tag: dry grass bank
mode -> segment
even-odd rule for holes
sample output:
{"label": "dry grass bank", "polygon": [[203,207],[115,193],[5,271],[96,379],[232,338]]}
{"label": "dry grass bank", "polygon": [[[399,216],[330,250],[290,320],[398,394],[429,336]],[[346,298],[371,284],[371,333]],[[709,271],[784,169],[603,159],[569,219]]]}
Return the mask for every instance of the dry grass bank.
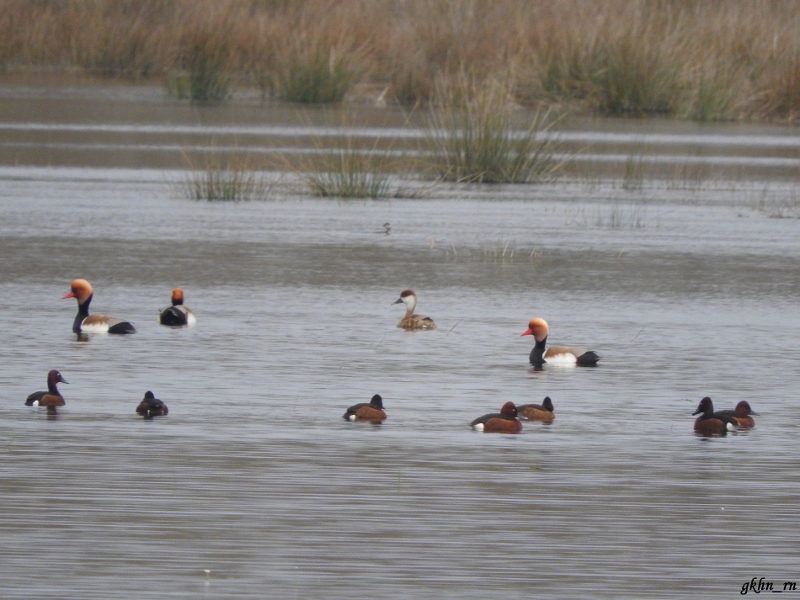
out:
{"label": "dry grass bank", "polygon": [[160,79],[198,101],[224,99],[235,87],[256,86],[268,97],[300,102],[336,102],[366,87],[384,93],[384,99],[409,105],[428,102],[436,90],[466,72],[476,80],[489,77],[502,80],[517,103],[557,102],[603,115],[662,115],[704,120],[757,118],[796,120],[800,114],[800,3],[793,0],[727,0],[723,3],[679,0],[329,0],[4,0],[0,14],[0,63],[10,70],[42,67],[109,78]]}

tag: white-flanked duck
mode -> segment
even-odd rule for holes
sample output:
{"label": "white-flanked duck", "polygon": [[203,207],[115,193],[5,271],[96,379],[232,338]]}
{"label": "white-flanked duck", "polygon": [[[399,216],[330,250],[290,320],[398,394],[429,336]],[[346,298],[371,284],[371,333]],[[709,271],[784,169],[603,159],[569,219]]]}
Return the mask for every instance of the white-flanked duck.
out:
{"label": "white-flanked duck", "polygon": [[369,403],[359,403],[348,408],[343,416],[344,419],[350,421],[367,421],[377,425],[387,418],[386,414],[383,407],[382,398],[379,394],[374,394]]}
{"label": "white-flanked duck", "polygon": [[399,299],[392,303],[397,304],[403,303],[406,307],[406,312],[404,317],[396,326],[408,331],[415,330],[431,330],[436,329],[436,325],[430,317],[413,314],[417,303],[417,296],[413,290],[408,289],[400,293]]}
{"label": "white-flanked duck", "polygon": [[183,305],[184,299],[184,294],[182,288],[178,287],[173,290],[171,299],[172,305],[161,312],[159,318],[160,324],[170,326],[194,326],[196,323],[196,319],[191,310],[187,307]]}
{"label": "white-flanked duck", "polygon": [[481,416],[472,421],[471,426],[474,431],[486,433],[499,433],[518,434],[522,429],[522,422],[517,418],[518,414],[517,408],[513,402],[506,402],[502,407],[500,413],[492,413]]}
{"label": "white-flanked duck", "polygon": [[166,404],[155,397],[153,391],[147,391],[144,396],[143,400],[139,404],[136,409],[136,413],[146,418],[151,418],[157,416],[166,416],[168,413],[168,408]]}
{"label": "white-flanked duck", "polygon": [[33,393],[28,396],[25,402],[25,406],[32,406],[36,407],[40,406],[47,407],[48,412],[54,413],[57,407],[65,406],[65,401],[57,387],[57,383],[68,383],[62,376],[58,370],[50,370],[47,377],[48,391],[38,391]]}
{"label": "white-flanked duck", "polygon": [[601,357],[595,352],[579,348],[565,346],[546,348],[546,343],[549,332],[548,326],[545,320],[540,318],[534,318],[529,323],[529,328],[520,336],[533,335],[536,344],[530,354],[530,362],[536,367],[542,367],[545,363],[557,365],[572,366],[595,366]]}
{"label": "white-flanked duck", "polygon": [[78,312],[73,323],[73,332],[78,334],[85,333],[114,333],[123,334],[136,332],[134,326],[129,322],[118,318],[101,315],[89,315],[89,306],[93,296],[93,290],[91,284],[83,279],[75,279],[71,285],[71,291],[61,299],[76,298],[78,305]]}

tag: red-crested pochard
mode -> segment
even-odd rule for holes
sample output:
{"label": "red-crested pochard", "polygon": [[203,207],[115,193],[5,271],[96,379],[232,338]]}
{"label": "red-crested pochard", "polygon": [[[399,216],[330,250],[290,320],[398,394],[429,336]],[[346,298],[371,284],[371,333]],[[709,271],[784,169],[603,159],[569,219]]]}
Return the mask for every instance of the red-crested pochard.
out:
{"label": "red-crested pochard", "polygon": [[160,324],[170,326],[192,326],[196,324],[196,319],[191,310],[187,307],[183,305],[184,295],[182,288],[177,287],[172,291],[172,306],[166,308],[160,313],[159,320]]}
{"label": "red-crested pochard", "polygon": [[78,312],[73,323],[73,333],[114,333],[123,334],[136,332],[134,326],[129,322],[118,318],[101,315],[89,315],[89,308],[93,295],[92,285],[84,279],[77,279],[72,282],[70,291],[61,299],[76,298],[78,305]]}
{"label": "red-crested pochard", "polygon": [[529,322],[529,328],[520,336],[532,335],[535,340],[535,345],[530,354],[530,362],[536,367],[541,367],[546,363],[570,366],[595,366],[601,357],[595,352],[579,348],[562,346],[558,347],[545,348],[549,330],[546,320],[537,317]]}

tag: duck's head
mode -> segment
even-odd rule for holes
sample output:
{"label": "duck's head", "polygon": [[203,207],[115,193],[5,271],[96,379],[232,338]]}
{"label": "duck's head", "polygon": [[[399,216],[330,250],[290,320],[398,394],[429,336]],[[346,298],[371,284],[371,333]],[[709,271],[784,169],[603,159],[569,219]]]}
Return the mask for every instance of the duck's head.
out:
{"label": "duck's head", "polygon": [[382,398],[379,394],[376,394],[371,398],[370,405],[374,407],[382,410],[383,409]]}
{"label": "duck's head", "polygon": [[712,400],[708,397],[704,397],[700,402],[697,409],[691,415],[696,415],[701,413],[706,414],[713,414],[714,410]]}
{"label": "duck's head", "polygon": [[412,289],[408,289],[401,292],[400,297],[392,304],[397,304],[404,303],[408,307],[412,307],[416,305],[417,298],[415,293]]}
{"label": "duck's head", "polygon": [[529,323],[529,328],[521,334],[521,336],[532,335],[537,342],[540,342],[548,337],[549,330],[547,322],[541,318],[534,318]]}
{"label": "duck's head", "polygon": [[506,417],[515,418],[518,416],[518,412],[517,408],[514,403],[509,401],[504,404],[501,409],[500,413]]}
{"label": "duck's head", "polygon": [[49,371],[48,376],[48,384],[54,385],[58,383],[62,383],[69,384],[62,376],[58,370],[53,369]]}
{"label": "duck's head", "polygon": [[178,287],[172,291],[172,296],[171,300],[173,305],[179,305],[183,304],[184,294],[182,288]]}
{"label": "duck's head", "polygon": [[92,296],[93,292],[92,286],[87,280],[81,279],[75,279],[71,284],[71,291],[62,297],[62,299],[72,298],[76,298],[79,304],[83,304]]}

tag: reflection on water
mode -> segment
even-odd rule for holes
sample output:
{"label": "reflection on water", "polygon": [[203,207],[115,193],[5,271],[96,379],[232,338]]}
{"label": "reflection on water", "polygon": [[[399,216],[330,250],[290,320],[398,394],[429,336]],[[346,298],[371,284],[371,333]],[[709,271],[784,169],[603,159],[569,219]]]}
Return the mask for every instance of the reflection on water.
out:
{"label": "reflection on water", "polygon": [[[172,172],[8,167],[0,172],[0,279],[8,337],[0,364],[0,479],[2,487],[0,574],[8,598],[321,597],[733,597],[753,575],[779,581],[797,579],[798,445],[794,424],[800,240],[798,219],[771,219],[757,206],[764,185],[711,185],[698,189],[642,188],[628,192],[606,184],[436,190],[433,199],[337,202],[281,195],[272,201],[232,204],[196,203],[174,198]],[[518,335],[533,316],[547,318],[551,343],[591,347],[604,357],[597,369],[533,369],[527,361],[532,342]],[[93,335],[79,344],[70,330],[75,307],[60,300],[65,285],[78,276],[94,284],[93,312],[125,316],[138,328],[132,336]],[[527,421],[518,437],[473,433],[469,422],[507,402],[538,403],[551,396],[559,417],[549,426]],[[706,394],[722,409],[746,399],[759,414],[754,430],[708,440],[694,436],[692,411]],[[22,403],[52,367],[71,381],[57,420]],[[410,286],[440,329],[423,333],[399,330],[393,299]],[[198,326],[180,329],[157,325],[165,297],[179,284],[190,297]],[[343,421],[343,410],[379,392],[389,418],[379,427]],[[146,389],[169,405],[169,416],[145,421],[134,412]],[[775,183],[769,193],[791,197],[792,188]],[[375,235],[389,222],[391,234]]]}

